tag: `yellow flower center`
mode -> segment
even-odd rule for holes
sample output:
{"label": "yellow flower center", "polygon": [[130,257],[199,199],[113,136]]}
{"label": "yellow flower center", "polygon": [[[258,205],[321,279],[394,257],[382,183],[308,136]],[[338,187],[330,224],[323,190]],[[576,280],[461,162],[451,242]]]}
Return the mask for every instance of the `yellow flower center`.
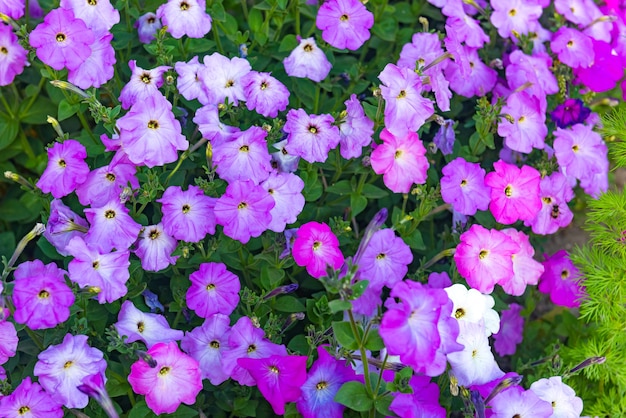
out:
{"label": "yellow flower center", "polygon": [[60,43],[65,41],[66,39],[66,35],[62,33],[57,33],[56,37],[56,41]]}
{"label": "yellow flower center", "polygon": [[50,295],[50,293],[49,292],[45,290],[41,290],[38,294],[38,297],[41,299],[47,299]]}

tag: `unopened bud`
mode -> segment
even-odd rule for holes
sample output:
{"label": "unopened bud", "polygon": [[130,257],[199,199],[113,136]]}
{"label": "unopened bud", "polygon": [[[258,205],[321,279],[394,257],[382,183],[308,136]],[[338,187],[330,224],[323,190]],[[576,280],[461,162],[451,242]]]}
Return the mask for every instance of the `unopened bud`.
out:
{"label": "unopened bud", "polygon": [[601,364],[605,362],[607,357],[603,357],[597,356],[596,357],[592,357],[585,360],[581,363],[570,370],[569,373],[574,373],[582,369],[590,366],[596,364]]}
{"label": "unopened bud", "polygon": [[58,138],[62,141],[64,137],[64,133],[58,121],[53,117],[49,115],[47,117],[47,122],[50,124],[57,134]]}
{"label": "unopened bud", "polygon": [[76,86],[66,81],[58,80],[53,80],[49,82],[53,85],[53,86],[64,90],[68,90],[73,92],[77,94],[86,99],[90,98],[89,94],[82,90]]}

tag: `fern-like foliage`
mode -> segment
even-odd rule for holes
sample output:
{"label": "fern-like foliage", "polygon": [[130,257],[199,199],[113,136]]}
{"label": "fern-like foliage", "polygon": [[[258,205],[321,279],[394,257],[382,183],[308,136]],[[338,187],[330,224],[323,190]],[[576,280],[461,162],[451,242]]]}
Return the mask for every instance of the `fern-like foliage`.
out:
{"label": "fern-like foliage", "polygon": [[626,105],[622,105],[610,113],[602,116],[602,128],[601,133],[609,143],[609,150],[612,160],[620,167],[626,167]]}

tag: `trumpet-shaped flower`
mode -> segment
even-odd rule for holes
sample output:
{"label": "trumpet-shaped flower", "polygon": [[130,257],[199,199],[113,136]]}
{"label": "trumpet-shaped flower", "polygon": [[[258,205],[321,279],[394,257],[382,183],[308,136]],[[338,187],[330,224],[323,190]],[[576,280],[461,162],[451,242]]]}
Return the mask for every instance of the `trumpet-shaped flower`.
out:
{"label": "trumpet-shaped flower", "polygon": [[574,193],[566,177],[559,172],[555,172],[548,176],[542,178],[540,184],[540,195],[542,203],[542,207],[536,216],[532,221],[526,221],[524,225],[531,226],[533,233],[544,235],[555,233],[560,227],[563,228],[569,225],[573,219],[573,215],[567,203],[574,198]]}
{"label": "trumpet-shaped flower", "polygon": [[536,285],[544,270],[543,266],[533,258],[535,252],[526,234],[513,228],[508,228],[501,231],[512,239],[520,247],[519,251],[512,255],[513,267],[513,275],[499,282],[506,293],[515,296],[521,296],[526,289],[526,285]]}
{"label": "trumpet-shaped flower", "polygon": [[48,159],[48,165],[36,185],[45,193],[51,193],[56,199],[61,198],[69,194],[73,191],[81,184],[86,181],[89,172],[89,168],[85,160],[87,156],[86,148],[78,141],[69,139],[61,143],[55,143],[52,147],[47,149]]}
{"label": "trumpet-shaped flower", "polygon": [[189,242],[198,242],[204,239],[207,234],[214,234],[216,224],[215,215],[213,211],[217,199],[205,195],[201,188],[196,186],[190,185],[187,191],[183,191],[179,186],[171,186],[167,188],[160,199],[156,200],[162,204],[161,210],[163,214],[162,223],[165,233],[173,237],[178,240],[183,240]]}
{"label": "trumpet-shaped flower", "polygon": [[274,199],[275,205],[270,212],[272,219],[268,229],[277,232],[283,232],[287,224],[295,223],[305,204],[305,199],[302,193],[304,186],[304,181],[299,177],[292,173],[284,173],[274,171],[270,175],[261,185]]}
{"label": "trumpet-shaped flower", "polygon": [[47,392],[37,383],[31,382],[30,376],[27,376],[10,395],[0,398],[0,416],[8,418],[39,417],[62,418],[64,414],[62,406],[55,397]]}
{"label": "trumpet-shaped flower", "polygon": [[243,77],[247,75],[251,70],[251,65],[245,58],[234,57],[230,59],[218,53],[214,53],[203,58],[204,67],[199,73],[199,77],[202,82],[211,104],[217,105],[227,99],[229,103],[237,105],[240,100],[245,100]]}
{"label": "trumpet-shaped flower", "polygon": [[[2,55],[0,55],[0,86],[6,86],[11,84],[16,76],[22,73],[27,62],[27,51],[18,43],[18,39],[9,25],[2,24],[0,27],[0,45],[2,45]],[[2,12],[6,13],[1,7]]]}
{"label": "trumpet-shaped flower", "polygon": [[190,275],[191,286],[188,290],[186,296],[187,306],[195,311],[197,315],[203,318],[208,318],[216,314],[230,315],[236,307],[239,302],[239,292],[241,287],[239,279],[236,275],[229,271],[223,263],[212,263],[201,263],[198,270]]}
{"label": "trumpet-shaped flower", "polygon": [[544,253],[545,261],[542,263],[545,269],[540,279],[538,287],[539,291],[550,295],[551,301],[556,305],[574,308],[579,306],[581,300],[585,295],[583,283],[583,278],[579,271],[570,259],[568,254],[565,250],[561,250],[550,256]]}
{"label": "trumpet-shaped flower", "polygon": [[340,141],[339,129],[333,125],[335,119],[330,115],[326,114],[320,115],[309,115],[302,109],[291,109],[287,115],[287,120],[284,126],[284,131],[288,133],[286,149],[289,154],[301,157],[305,160],[311,163],[318,162],[325,162],[328,157],[329,150],[336,148]]}
{"label": "trumpet-shaped flower", "polygon": [[109,0],[86,1],[80,0],[60,0],[60,7],[70,10],[74,13],[75,17],[84,21],[86,25],[96,33],[100,33],[108,31],[116,24],[120,22],[120,14],[113,6]]}
{"label": "trumpet-shaped flower", "polygon": [[327,265],[336,270],[343,266],[344,258],[339,247],[339,241],[327,224],[315,222],[308,222],[300,227],[297,232],[297,236],[292,246],[292,254],[296,263],[300,266],[305,266],[309,274],[316,278],[324,277],[327,273]]}
{"label": "trumpet-shaped flower", "polygon": [[159,271],[165,269],[170,265],[174,265],[178,257],[172,255],[177,246],[177,240],[165,233],[163,227],[163,223],[144,227],[140,233],[135,254],[140,258],[142,267],[145,271]]}
{"label": "trumpet-shaped flower", "polygon": [[283,60],[286,73],[290,76],[302,78],[308,78],[316,82],[319,82],[326,78],[329,73],[332,66],[323,51],[317,46],[313,37],[300,40],[299,45],[292,51],[288,57]]}
{"label": "trumpet-shaped flower", "polygon": [[408,271],[408,266],[413,260],[413,256],[409,247],[399,236],[398,238],[392,229],[380,229],[374,233],[362,254],[359,263],[359,268],[358,272],[360,280],[369,280],[368,288],[380,290],[384,286],[392,288],[403,279]]}
{"label": "trumpet-shaped flower", "polygon": [[141,230],[141,226],[130,217],[128,209],[119,202],[119,199],[114,199],[102,206],[97,208],[89,208],[84,210],[86,216],[91,226],[85,237],[85,241],[99,250],[105,252],[111,251],[114,248],[120,251],[128,249],[136,240]]}
{"label": "trumpet-shaped flower", "polygon": [[279,111],[283,111],[288,107],[290,93],[286,86],[268,73],[251,71],[242,78],[241,81],[246,102],[246,106],[249,110],[253,110],[262,115],[269,118],[276,118]]}
{"label": "trumpet-shaped flower", "polygon": [[462,157],[458,157],[443,167],[442,172],[444,175],[441,179],[441,195],[444,202],[451,204],[453,209],[458,212],[465,215],[474,215],[477,210],[487,210],[490,200],[490,189],[486,186],[484,181],[485,175],[485,170],[481,168],[479,164],[466,162]]}
{"label": "trumpet-shaped flower", "polygon": [[183,331],[171,329],[167,320],[163,315],[149,313],[145,313],[136,308],[131,300],[126,300],[122,305],[118,317],[118,321],[115,325],[117,332],[122,336],[129,337],[125,340],[129,343],[136,341],[143,341],[149,349],[157,343],[167,343],[179,340],[184,336]]}
{"label": "trumpet-shaped flower", "polygon": [[520,314],[522,307],[521,305],[515,303],[511,303],[508,309],[502,311],[501,320],[501,326],[499,331],[493,335],[495,351],[501,356],[512,355],[516,352],[516,346],[523,341],[524,318]]}
{"label": "trumpet-shaped flower", "polygon": [[498,134],[505,138],[505,142],[508,148],[521,153],[530,153],[533,148],[544,149],[544,142],[548,132],[545,113],[542,110],[539,100],[525,92],[522,91],[513,93],[508,97],[505,105],[502,109],[502,113],[508,114],[509,118],[502,118],[498,124]]}
{"label": "trumpet-shaped flower", "polygon": [[548,379],[544,378],[534,382],[529,389],[540,399],[549,403],[552,407],[553,413],[550,417],[559,418],[572,418],[581,416],[583,408],[583,402],[581,398],[577,397],[575,391],[569,386],[562,382],[561,376],[553,376]]}
{"label": "trumpet-shaped flower", "polygon": [[367,9],[363,3],[358,0],[330,0],[322,4],[318,12],[316,19],[316,27],[322,31],[322,38],[333,47],[340,49],[358,50],[370,37],[369,29],[374,25],[374,15]]}
{"label": "trumpet-shaped flower", "polygon": [[347,159],[361,157],[362,147],[368,146],[372,140],[374,123],[365,115],[364,110],[356,95],[352,94],[348,100],[344,103],[346,106],[345,117],[339,126],[340,136],[340,152],[341,156]]}
{"label": "trumpet-shaped flower", "polygon": [[160,20],[155,13],[149,12],[138,18],[134,25],[135,28],[137,28],[139,41],[142,43],[147,44],[151,43],[155,39],[155,35],[159,29],[161,29],[162,25]]}
{"label": "trumpet-shaped flower", "polygon": [[67,245],[71,239],[77,236],[84,236],[88,228],[88,223],[81,217],[75,213],[59,199],[53,199],[50,204],[50,215],[43,235],[56,249],[59,254],[66,256],[70,254],[65,250]]}
{"label": "trumpet-shaped flower", "polygon": [[161,20],[163,25],[167,26],[167,30],[174,38],[178,39],[186,35],[191,38],[203,38],[211,29],[212,18],[206,12],[206,0],[168,0],[168,2],[160,6],[157,10],[157,15]]}
{"label": "trumpet-shaped flower", "polygon": [[268,152],[266,140],[267,132],[263,129],[257,126],[253,126],[246,130],[234,133],[231,139],[218,143],[213,146],[213,161],[216,166],[216,171],[220,177],[230,183],[237,180],[245,181],[250,180],[256,185],[265,180],[272,169],[271,164],[271,157]]}
{"label": "trumpet-shaped flower", "polygon": [[124,109],[129,109],[136,103],[140,103],[144,101],[148,98],[157,94],[158,90],[163,84],[163,74],[171,68],[167,66],[160,66],[150,70],[144,69],[136,65],[136,60],[130,60],[128,64],[131,71],[131,77],[128,83],[122,89],[120,93],[119,99]]}
{"label": "trumpet-shaped flower", "polygon": [[69,70],[68,75],[68,81],[83,89],[94,87],[98,88],[114,77],[114,65],[116,62],[115,51],[111,43],[114,35],[108,32],[104,32],[96,36],[94,43],[91,46],[91,54],[82,65],[75,69]]}

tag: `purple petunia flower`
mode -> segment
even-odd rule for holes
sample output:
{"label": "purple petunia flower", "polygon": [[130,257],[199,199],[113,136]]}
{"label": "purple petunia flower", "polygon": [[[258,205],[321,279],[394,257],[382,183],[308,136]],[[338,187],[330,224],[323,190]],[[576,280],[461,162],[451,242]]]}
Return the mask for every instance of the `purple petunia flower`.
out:
{"label": "purple petunia flower", "polygon": [[303,179],[292,173],[283,173],[274,171],[270,175],[261,185],[274,199],[275,205],[270,212],[272,219],[267,229],[277,232],[283,232],[287,224],[295,223],[298,215],[303,211],[305,203],[305,199],[302,193],[305,185]]}
{"label": "purple petunia flower", "polygon": [[241,287],[239,279],[236,275],[229,271],[223,263],[201,263],[198,271],[196,271],[189,276],[191,285],[186,294],[187,307],[195,311],[197,315],[203,318],[208,318],[216,314],[230,315],[234,310],[239,302],[239,292]]}
{"label": "purple petunia flower", "polygon": [[176,161],[178,157],[178,151],[188,150],[189,143],[182,134],[180,122],[174,116],[171,103],[157,91],[146,98],[134,104],[128,113],[117,121],[117,125],[120,130],[120,141],[124,150],[131,162],[138,165],[145,165],[149,167],[159,166]]}
{"label": "purple petunia flower", "polygon": [[[591,65],[587,68],[578,68],[574,70],[576,81],[582,83],[591,90],[595,92],[604,92],[613,89],[618,81],[623,77],[623,67],[619,56],[613,54],[614,48],[607,42],[603,42],[592,39],[594,50],[594,59]],[[597,26],[596,22],[591,26]]]}
{"label": "purple petunia flower", "polygon": [[161,29],[162,25],[160,20],[155,13],[149,12],[139,17],[133,26],[138,29],[138,37],[140,42],[145,44],[149,44],[155,39],[155,35],[159,29]]}
{"label": "purple petunia flower", "polygon": [[501,118],[498,124],[498,134],[505,138],[505,142],[507,147],[515,151],[523,153],[530,153],[533,148],[544,149],[544,142],[548,132],[545,113],[542,110],[541,105],[538,99],[523,91],[519,91],[509,95],[502,109],[502,113],[509,115],[510,118]]}
{"label": "purple petunia flower", "polygon": [[111,43],[113,35],[107,31],[96,37],[94,42],[91,46],[91,54],[80,67],[68,71],[68,81],[83,89],[94,87],[98,88],[114,77],[115,51]]}
{"label": "purple petunia flower", "polygon": [[198,99],[199,102],[205,105],[211,102],[200,78],[200,72],[204,69],[204,65],[200,63],[197,56],[194,56],[188,63],[182,62],[177,62],[174,67],[178,75],[177,82],[177,87],[181,95],[188,100]]}
{"label": "purple petunia flower", "polygon": [[570,209],[567,203],[574,198],[574,193],[566,177],[559,172],[555,172],[548,176],[542,178],[540,184],[540,195],[542,203],[542,207],[533,220],[524,222],[526,226],[531,226],[533,233],[542,235],[553,234],[560,228],[564,228],[570,224],[573,218],[573,214]]}
{"label": "purple petunia flower", "polygon": [[25,416],[36,417],[62,418],[64,415],[62,405],[58,403],[57,399],[47,392],[37,383],[31,382],[30,376],[27,376],[10,395],[0,398],[0,416],[11,418],[20,418]]}
{"label": "purple petunia flower", "polygon": [[550,403],[541,399],[531,390],[524,391],[518,386],[504,391],[495,396],[489,403],[492,418],[509,418],[514,416],[540,418],[548,418],[553,416],[553,410]]}
{"label": "purple petunia flower", "polygon": [[342,418],[345,406],[334,401],[334,397],[344,383],[348,381],[356,380],[356,376],[352,368],[346,366],[344,362],[336,359],[328,353],[324,346],[317,347],[318,358],[310,369],[306,381],[301,385],[302,395],[297,402],[297,408],[304,418],[316,418],[323,415],[328,418]]}
{"label": "purple petunia flower", "polygon": [[448,155],[452,154],[454,146],[456,139],[455,128],[454,130],[455,121],[449,119],[444,121],[435,135],[433,139],[434,144],[437,146],[437,149],[441,150],[443,155]]}
{"label": "purple petunia flower", "polygon": [[15,282],[13,293],[13,302],[15,307],[14,318],[17,323],[25,324],[32,330],[52,328],[68,319],[70,315],[70,308],[76,300],[72,291],[67,285],[64,276],[66,272],[60,269],[53,263],[45,265],[39,260],[21,263],[14,272]]}
{"label": "purple petunia flower", "polygon": [[161,210],[163,214],[162,221],[164,231],[169,235],[179,240],[183,240],[189,242],[198,242],[204,239],[207,234],[214,234],[216,222],[213,210],[217,199],[205,195],[201,188],[196,186],[190,185],[187,191],[183,191],[179,186],[171,186],[167,188],[160,199],[156,200],[162,204]]}
{"label": "purple petunia flower", "polygon": [[130,277],[129,268],[130,264],[128,251],[119,251],[103,254],[96,249],[86,244],[82,237],[74,237],[65,248],[74,258],[68,266],[70,280],[78,284],[82,287],[91,287],[97,294],[98,303],[110,303],[126,295],[127,291],[126,283]]}
{"label": "purple petunia flower", "polygon": [[408,265],[413,261],[413,257],[410,248],[402,239],[396,235],[392,229],[380,229],[373,234],[370,241],[365,248],[359,260],[359,267],[358,274],[360,280],[369,280],[368,288],[380,290],[384,286],[392,288],[403,279],[408,271]]}
{"label": "purple petunia flower", "polygon": [[444,202],[451,204],[453,209],[461,214],[473,216],[477,210],[487,210],[490,200],[490,189],[484,184],[485,170],[481,168],[479,164],[466,162],[462,157],[458,157],[443,167],[442,172],[444,176],[441,179],[441,195]]}
{"label": "purple petunia flower", "polygon": [[213,163],[217,165],[216,170],[217,174],[224,180],[230,183],[237,180],[245,181],[250,179],[256,186],[266,179],[272,170],[271,163],[271,157],[267,149],[267,144],[265,140],[267,133],[264,129],[252,125],[249,129],[235,133],[227,140],[214,145],[213,150]]}
{"label": "purple petunia flower", "polygon": [[568,98],[561,104],[556,107],[551,113],[551,117],[559,129],[560,128],[564,129],[575,124],[581,124],[588,118],[591,113],[591,109],[585,106],[581,99]]}
{"label": "purple petunia flower", "polygon": [[274,355],[264,358],[241,358],[237,360],[238,364],[249,372],[255,380],[257,386],[260,392],[270,404],[276,414],[281,415],[285,414],[285,404],[289,402],[294,402],[300,398],[301,394],[301,386],[307,379],[306,370],[307,356],[283,355]]}
{"label": "purple petunia flower", "polygon": [[199,72],[199,77],[202,82],[211,104],[216,104],[223,103],[227,98],[229,103],[237,105],[240,100],[245,100],[243,77],[247,75],[251,70],[251,66],[248,60],[238,57],[234,57],[230,59],[216,52],[210,55],[205,56],[203,60],[204,64],[204,68]]}
{"label": "purple petunia flower", "polygon": [[363,3],[358,0],[331,0],[323,3],[318,12],[316,19],[316,27],[322,31],[322,38],[333,47],[340,49],[358,50],[370,37],[369,31],[374,23],[374,15],[367,9]]}
{"label": "purple petunia flower", "polygon": [[528,34],[530,28],[540,17],[543,10],[541,6],[532,1],[524,0],[491,0],[491,5],[494,10],[489,19],[498,30],[498,34],[505,39],[512,36],[519,39],[519,36]]}
{"label": "purple petunia flower", "polygon": [[568,177],[573,177],[582,180],[591,178],[596,174],[603,174],[607,159],[607,147],[601,136],[593,130],[591,126],[581,124],[577,124],[568,129],[564,129],[558,128],[554,133],[555,138],[553,146],[556,158],[562,172]]}
{"label": "purple petunia flower", "polygon": [[413,375],[409,382],[410,386],[413,390],[413,394],[403,393],[396,393],[389,409],[401,417],[413,417],[446,418],[446,411],[439,403],[439,387],[426,376]]}
{"label": "purple petunia flower", "polygon": [[308,78],[316,82],[320,82],[327,77],[332,67],[323,51],[317,46],[313,37],[299,40],[299,44],[283,62],[286,72],[289,76],[303,78]]}
{"label": "purple petunia flower", "polygon": [[[3,364],[7,362],[9,358],[15,356],[19,339],[17,333],[15,326],[12,322],[7,321],[6,318],[0,322],[0,364]],[[4,308],[7,313],[5,314],[8,319],[8,309]]]}
{"label": "purple petunia flower", "polygon": [[85,0],[60,0],[60,7],[72,11],[76,18],[83,20],[85,24],[97,34],[108,31],[116,24],[120,22],[120,13],[114,8],[109,0],[83,1]]}
{"label": "purple petunia flower", "polygon": [[0,0],[0,13],[6,14],[13,19],[17,20],[24,16],[25,10],[25,0]]}
{"label": "purple petunia flower", "polygon": [[520,50],[515,50],[509,56],[509,64],[506,68],[506,77],[508,84],[511,89],[516,89],[530,82],[531,86],[523,90],[540,100],[544,112],[547,105],[545,96],[549,94],[556,94],[559,90],[558,83],[556,77],[549,68],[552,66],[552,59],[547,53],[540,53],[530,56],[525,54]]}
{"label": "purple petunia flower", "polygon": [[197,396],[202,389],[202,382],[198,362],[194,359],[180,351],[175,342],[154,344],[146,353],[157,363],[154,368],[141,358],[132,364],[128,380],[134,392],[145,395],[146,404],[155,414],[174,413],[182,403],[189,405],[195,404]]}
{"label": "purple petunia flower", "polygon": [[114,157],[110,164],[91,171],[84,182],[76,188],[76,193],[82,205],[90,205],[96,207],[105,205],[108,202],[115,199],[119,199],[123,189],[129,185],[133,189],[139,189],[139,183],[135,175],[136,171],[136,166],[129,161],[124,153],[117,153]]}
{"label": "purple petunia flower", "polygon": [[64,338],[62,343],[58,345],[52,345],[38,355],[38,360],[34,368],[34,375],[38,376],[40,385],[50,394],[68,408],[85,408],[89,401],[88,395],[80,391],[78,387],[84,379],[91,375],[98,374],[104,375],[107,364],[101,351],[88,345],[86,335],[72,335],[68,333]]}
{"label": "purple petunia flower", "polygon": [[182,38],[185,35],[191,38],[203,38],[211,29],[212,18],[206,12],[206,0],[168,0],[168,2],[160,6],[157,10],[157,15],[166,27],[168,32],[176,39]]}
{"label": "purple petunia flower", "polygon": [[364,110],[356,95],[352,94],[348,100],[343,103],[346,105],[345,117],[340,122],[339,128],[340,138],[340,155],[346,159],[357,158],[362,155],[362,147],[367,147],[372,141],[374,122],[369,119],[365,114]]}
{"label": "purple petunia flower", "polygon": [[415,132],[408,132],[406,135],[396,136],[384,128],[380,135],[383,143],[377,146],[371,155],[370,161],[372,168],[376,174],[383,174],[383,182],[390,190],[396,193],[409,193],[413,184],[422,184],[426,182],[427,174],[429,163],[425,156],[426,150],[418,136]]}
{"label": "purple petunia flower", "polygon": [[276,118],[279,111],[283,111],[288,107],[290,94],[286,86],[268,73],[251,71],[241,79],[247,108],[250,110],[254,110],[261,115],[270,118]]}
{"label": "purple petunia flower", "polygon": [[141,225],[137,223],[130,217],[128,209],[120,203],[119,199],[114,199],[101,207],[85,209],[84,212],[91,226],[85,238],[86,242],[101,251],[106,252],[110,251],[114,248],[120,251],[128,249],[136,240],[141,230]]}
{"label": "purple petunia flower", "polygon": [[222,357],[225,352],[229,351],[230,347],[228,341],[230,330],[230,318],[222,314],[216,314],[207,318],[202,325],[186,333],[181,342],[181,348],[193,358],[197,360],[203,379],[209,379],[212,385],[216,386],[224,382],[230,377],[228,373],[224,371]]}
{"label": "purple petunia flower", "polygon": [[22,73],[27,63],[27,51],[18,43],[18,39],[9,25],[1,24],[0,27],[0,45],[2,45],[2,55],[0,55],[0,86],[6,86],[11,84],[17,75]]}
{"label": "purple petunia flower", "polygon": [[240,131],[239,128],[221,123],[219,116],[219,111],[216,104],[210,104],[201,107],[197,110],[193,120],[197,125],[204,138],[208,139],[213,146],[231,139],[233,134]]}
{"label": "purple petunia flower", "polygon": [[122,305],[118,317],[118,322],[114,325],[120,336],[127,336],[126,342],[143,341],[149,349],[157,343],[167,343],[180,340],[184,335],[183,331],[171,329],[167,320],[163,315],[150,313],[145,313],[136,308],[131,300],[126,300]]}
{"label": "purple petunia flower", "polygon": [[261,187],[248,180],[249,181],[235,181],[229,184],[224,195],[219,198],[215,205],[214,211],[217,223],[224,227],[224,234],[243,243],[247,243],[251,237],[258,237],[267,229],[271,221],[270,211],[275,205],[274,201],[269,193]]}
{"label": "purple petunia flower", "polygon": [[131,77],[128,83],[122,89],[120,93],[119,99],[124,109],[129,109],[136,103],[141,103],[150,97],[155,95],[163,84],[163,74],[171,68],[167,66],[160,66],[150,70],[146,70],[136,65],[136,60],[130,60],[128,65],[131,70]]}
{"label": "purple petunia flower", "polygon": [[561,250],[550,256],[544,254],[545,261],[543,263],[545,270],[540,279],[538,287],[539,291],[549,295],[552,302],[557,305],[573,308],[580,306],[580,301],[585,297],[585,289],[583,283],[584,279],[579,271],[570,259],[568,254],[565,250]]}
{"label": "purple petunia flower", "polygon": [[85,161],[87,154],[85,147],[77,141],[69,139],[61,143],[55,143],[52,147],[47,149],[48,159],[48,165],[36,185],[45,193],[50,193],[56,198],[61,198],[69,194],[85,181],[89,172],[89,167]]}
{"label": "purple petunia flower", "polygon": [[43,235],[56,249],[59,254],[65,256],[70,255],[65,249],[70,240],[77,236],[82,236],[88,231],[88,223],[81,217],[76,214],[59,199],[53,199],[50,204],[50,215]]}
{"label": "purple petunia flower", "polygon": [[493,89],[497,80],[497,72],[481,61],[476,48],[462,47],[464,57],[462,63],[467,65],[467,73],[464,75],[462,65],[456,60],[448,63],[444,70],[445,75],[450,84],[450,88],[455,92],[465,97],[472,97],[474,96],[483,97]]}
{"label": "purple petunia flower", "polygon": [[581,67],[586,68],[592,64],[594,59],[594,52],[593,45],[591,38],[575,29],[570,28],[563,26],[554,35],[550,45],[553,52],[557,54],[560,61],[573,68]]}
{"label": "purple petunia flower", "polygon": [[84,63],[91,54],[91,46],[95,40],[94,34],[81,19],[77,19],[72,11],[61,8],[51,10],[45,17],[43,21],[29,34],[29,42],[36,50],[38,58],[44,63],[58,71],[66,68],[74,70]]}
{"label": "purple petunia flower", "polygon": [[516,346],[523,341],[524,318],[520,314],[523,308],[521,305],[515,303],[511,303],[508,309],[502,311],[501,322],[501,326],[499,332],[493,334],[495,351],[501,356],[512,355],[516,352]]}
{"label": "purple petunia flower", "polygon": [[329,150],[336,148],[340,140],[339,129],[333,125],[335,119],[330,115],[326,114],[320,115],[309,115],[302,109],[292,109],[288,112],[286,122],[283,129],[288,133],[286,149],[290,155],[298,156],[311,163],[318,162],[325,162],[328,157]]}
{"label": "purple petunia flower", "polygon": [[140,258],[142,267],[145,271],[153,271],[157,272],[166,268],[170,265],[174,265],[179,257],[172,255],[177,246],[177,241],[163,230],[163,223],[158,223],[160,224],[147,226],[142,229],[137,242],[137,247],[134,252]]}

